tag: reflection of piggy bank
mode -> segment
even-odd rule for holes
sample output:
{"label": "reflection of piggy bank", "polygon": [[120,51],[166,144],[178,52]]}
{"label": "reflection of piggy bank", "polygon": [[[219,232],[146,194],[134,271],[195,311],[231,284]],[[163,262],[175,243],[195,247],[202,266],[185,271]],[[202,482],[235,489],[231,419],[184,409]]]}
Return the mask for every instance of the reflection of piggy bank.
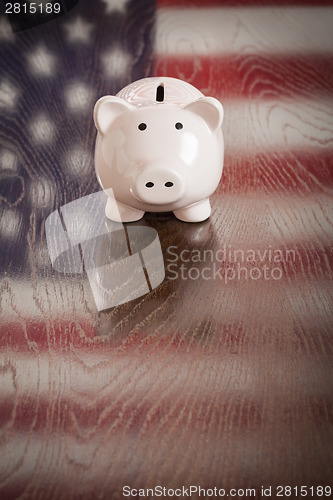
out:
{"label": "reflection of piggy bank", "polygon": [[95,154],[95,168],[100,183],[104,190],[112,188],[115,199],[109,197],[106,208],[106,216],[112,220],[127,222],[139,220],[146,212],[160,212],[173,211],[176,217],[182,221],[195,222],[207,219],[211,212],[209,197],[216,189],[222,174],[224,150],[222,132],[223,108],[219,101],[211,97],[204,97],[202,93],[188,83],[172,78],[162,77],[142,79],[127,86],[115,96],[104,96],[95,104],[94,119],[98,131]]}

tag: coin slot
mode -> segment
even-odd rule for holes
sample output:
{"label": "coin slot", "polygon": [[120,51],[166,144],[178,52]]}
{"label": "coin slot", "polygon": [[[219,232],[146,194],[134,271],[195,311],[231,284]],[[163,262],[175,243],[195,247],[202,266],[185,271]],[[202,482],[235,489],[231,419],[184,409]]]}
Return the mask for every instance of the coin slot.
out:
{"label": "coin slot", "polygon": [[164,100],[164,87],[162,84],[158,86],[156,90],[156,101],[159,102],[163,102]]}

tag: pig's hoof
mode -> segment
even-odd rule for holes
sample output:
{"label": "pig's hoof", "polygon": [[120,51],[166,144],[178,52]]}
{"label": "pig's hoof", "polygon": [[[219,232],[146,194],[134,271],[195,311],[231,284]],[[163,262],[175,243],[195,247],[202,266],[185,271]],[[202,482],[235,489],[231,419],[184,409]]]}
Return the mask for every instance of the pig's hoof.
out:
{"label": "pig's hoof", "polygon": [[211,212],[211,208],[210,204],[209,199],[204,200],[179,210],[174,211],[174,215],[180,220],[186,222],[200,222],[206,220],[210,216]]}
{"label": "pig's hoof", "polygon": [[133,222],[141,219],[144,215],[144,211],[142,211],[135,209],[123,204],[109,198],[106,206],[105,213],[108,218],[113,221],[118,222]]}

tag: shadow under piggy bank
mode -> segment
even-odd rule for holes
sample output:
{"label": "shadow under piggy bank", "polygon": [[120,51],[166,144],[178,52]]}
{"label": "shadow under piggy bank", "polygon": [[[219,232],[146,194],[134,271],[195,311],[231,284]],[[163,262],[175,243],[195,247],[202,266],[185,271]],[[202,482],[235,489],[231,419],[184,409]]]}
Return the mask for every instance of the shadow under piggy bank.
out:
{"label": "shadow under piggy bank", "polygon": [[[157,331],[160,338],[176,331],[184,320],[191,330],[207,319],[210,314],[209,308],[205,307],[206,302],[200,299],[211,293],[212,283],[203,279],[194,280],[190,279],[182,279],[180,268],[183,267],[186,277],[193,267],[200,270],[204,267],[215,267],[211,261],[193,263],[189,256],[196,252],[202,254],[214,251],[219,247],[212,219],[193,224],[179,221],[172,212],[164,213],[146,213],[142,220],[124,225],[127,230],[140,229],[155,230],[158,234],[164,260],[165,277],[161,284],[144,297],[123,304],[108,310],[99,311],[97,333],[110,345],[116,346],[121,344],[130,332],[135,332],[135,338],[138,342],[147,335],[154,335]],[[124,328],[124,318],[126,318],[126,328]],[[189,314],[184,313],[189,310]]]}

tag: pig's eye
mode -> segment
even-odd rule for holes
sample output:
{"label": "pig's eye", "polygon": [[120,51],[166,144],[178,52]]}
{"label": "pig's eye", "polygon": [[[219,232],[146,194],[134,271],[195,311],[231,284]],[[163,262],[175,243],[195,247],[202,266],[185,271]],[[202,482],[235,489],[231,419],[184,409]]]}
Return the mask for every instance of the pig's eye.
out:
{"label": "pig's eye", "polygon": [[178,121],[175,125],[175,128],[179,130],[183,128],[183,124],[179,122]]}
{"label": "pig's eye", "polygon": [[138,126],[138,129],[142,131],[146,129],[147,127],[148,126],[144,123],[140,123]]}

